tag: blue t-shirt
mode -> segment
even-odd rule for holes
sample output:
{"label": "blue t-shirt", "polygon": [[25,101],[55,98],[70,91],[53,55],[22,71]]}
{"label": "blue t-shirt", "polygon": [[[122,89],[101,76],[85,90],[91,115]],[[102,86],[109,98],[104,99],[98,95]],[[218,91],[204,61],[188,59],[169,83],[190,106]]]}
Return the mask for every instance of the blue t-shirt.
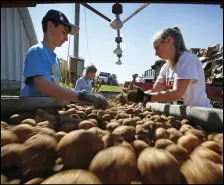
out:
{"label": "blue t-shirt", "polygon": [[[62,77],[61,77],[59,60],[54,52],[46,47],[45,43],[42,42],[38,44],[31,47],[28,51],[26,55],[24,69],[24,73],[23,73],[25,81],[27,78],[37,76],[43,76],[50,81],[51,81],[58,84],[62,81]],[[24,88],[22,88],[20,93],[22,97],[23,96],[37,97],[46,96],[41,93],[37,91],[33,84],[29,83],[30,84],[25,84]]]}
{"label": "blue t-shirt", "polygon": [[81,77],[76,81],[75,90],[76,91],[80,91],[84,90],[88,93],[86,94],[92,94],[92,81],[85,78],[86,77]]}

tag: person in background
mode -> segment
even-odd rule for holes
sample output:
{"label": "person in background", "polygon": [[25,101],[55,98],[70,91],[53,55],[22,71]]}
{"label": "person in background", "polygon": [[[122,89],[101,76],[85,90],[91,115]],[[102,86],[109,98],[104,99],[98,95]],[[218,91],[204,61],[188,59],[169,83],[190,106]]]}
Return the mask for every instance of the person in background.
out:
{"label": "person in background", "polygon": [[183,105],[189,106],[212,107],[211,103],[207,96],[206,91],[205,76],[203,68],[201,63],[198,57],[192,53],[189,52],[185,46],[185,43],[180,30],[177,26],[173,28],[167,28],[160,31],[153,37],[153,43],[155,51],[158,56],[167,61],[162,67],[158,76],[151,90],[144,92],[140,89],[138,89],[134,92],[130,92],[128,95],[128,100],[136,102],[164,102],[177,101],[183,99]]}
{"label": "person in background", "polygon": [[44,35],[43,37],[43,41],[31,47],[28,51],[25,58],[24,71],[23,75],[24,79],[24,84],[21,89],[20,96],[25,97],[52,97],[59,100],[65,100],[73,102],[77,102],[80,101],[85,102],[90,102],[94,105],[98,103],[98,98],[94,96],[88,96],[81,93],[77,93],[72,90],[67,89],[60,86],[59,84],[62,80],[60,70],[60,66],[59,60],[55,52],[56,47],[61,47],[68,39],[68,34],[74,35],[79,32],[79,27],[74,25],[69,22],[67,18],[62,12],[55,10],[49,10],[43,18],[42,21],[42,27]]}
{"label": "person in background", "polygon": [[92,81],[95,77],[96,75],[97,69],[94,65],[90,65],[85,68],[84,75],[77,80],[76,82],[75,89],[73,89],[77,92],[83,91],[84,92],[90,95],[92,95],[93,94],[93,90]]}

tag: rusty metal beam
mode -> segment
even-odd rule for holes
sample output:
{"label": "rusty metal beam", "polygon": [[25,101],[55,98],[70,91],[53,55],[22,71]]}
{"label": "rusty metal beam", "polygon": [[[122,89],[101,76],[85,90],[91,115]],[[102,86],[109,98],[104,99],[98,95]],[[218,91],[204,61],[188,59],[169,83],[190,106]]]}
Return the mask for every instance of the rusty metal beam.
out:
{"label": "rusty metal beam", "polygon": [[[38,4],[54,4],[71,3],[88,3],[116,3],[116,1],[112,2],[104,1],[97,2],[84,0],[80,1],[68,0],[63,1],[59,0],[60,1],[30,1],[32,2],[26,1],[5,1],[1,2],[1,8],[5,8],[26,7],[34,7]],[[223,8],[223,1],[221,0],[221,2],[219,1],[206,1],[197,0],[191,1],[184,0],[174,1],[157,0],[145,1],[140,1],[142,0],[136,1],[130,1],[120,0],[119,3],[146,3],[165,4],[203,4],[207,5],[210,4],[217,5],[221,5]]]}
{"label": "rusty metal beam", "polygon": [[92,7],[86,3],[81,3],[82,5],[92,11],[96,14],[103,18],[109,22],[111,22],[111,19],[110,19],[101,13],[97,10]]}

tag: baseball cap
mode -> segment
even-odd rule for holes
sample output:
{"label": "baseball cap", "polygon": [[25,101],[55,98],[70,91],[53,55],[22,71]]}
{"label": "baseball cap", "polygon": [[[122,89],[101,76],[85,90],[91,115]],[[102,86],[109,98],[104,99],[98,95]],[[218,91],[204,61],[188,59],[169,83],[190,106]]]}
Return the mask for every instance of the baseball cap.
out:
{"label": "baseball cap", "polygon": [[50,9],[52,10],[49,10],[43,18],[42,20],[42,24],[47,21],[52,19],[57,20],[66,25],[70,27],[71,28],[69,34],[74,35],[78,33],[79,33],[79,26],[77,26],[73,24],[71,24],[67,18],[62,12],[56,10]]}

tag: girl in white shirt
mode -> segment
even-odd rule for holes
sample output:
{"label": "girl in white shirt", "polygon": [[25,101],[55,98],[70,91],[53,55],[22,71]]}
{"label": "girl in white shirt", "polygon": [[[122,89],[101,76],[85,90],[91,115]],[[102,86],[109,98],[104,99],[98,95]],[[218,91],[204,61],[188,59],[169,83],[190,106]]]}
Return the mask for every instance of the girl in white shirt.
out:
{"label": "girl in white shirt", "polygon": [[[164,102],[177,101],[183,99],[184,105],[191,106],[212,107],[206,93],[205,76],[203,68],[201,63],[198,57],[187,50],[181,33],[179,28],[176,27],[164,29],[155,34],[153,38],[153,45],[156,52],[156,55],[165,60],[166,62],[161,69],[156,81],[153,86],[149,91],[143,92],[138,88],[135,101],[148,102],[148,101],[155,102]],[[129,93],[129,99],[133,99],[133,93],[131,96]]]}

